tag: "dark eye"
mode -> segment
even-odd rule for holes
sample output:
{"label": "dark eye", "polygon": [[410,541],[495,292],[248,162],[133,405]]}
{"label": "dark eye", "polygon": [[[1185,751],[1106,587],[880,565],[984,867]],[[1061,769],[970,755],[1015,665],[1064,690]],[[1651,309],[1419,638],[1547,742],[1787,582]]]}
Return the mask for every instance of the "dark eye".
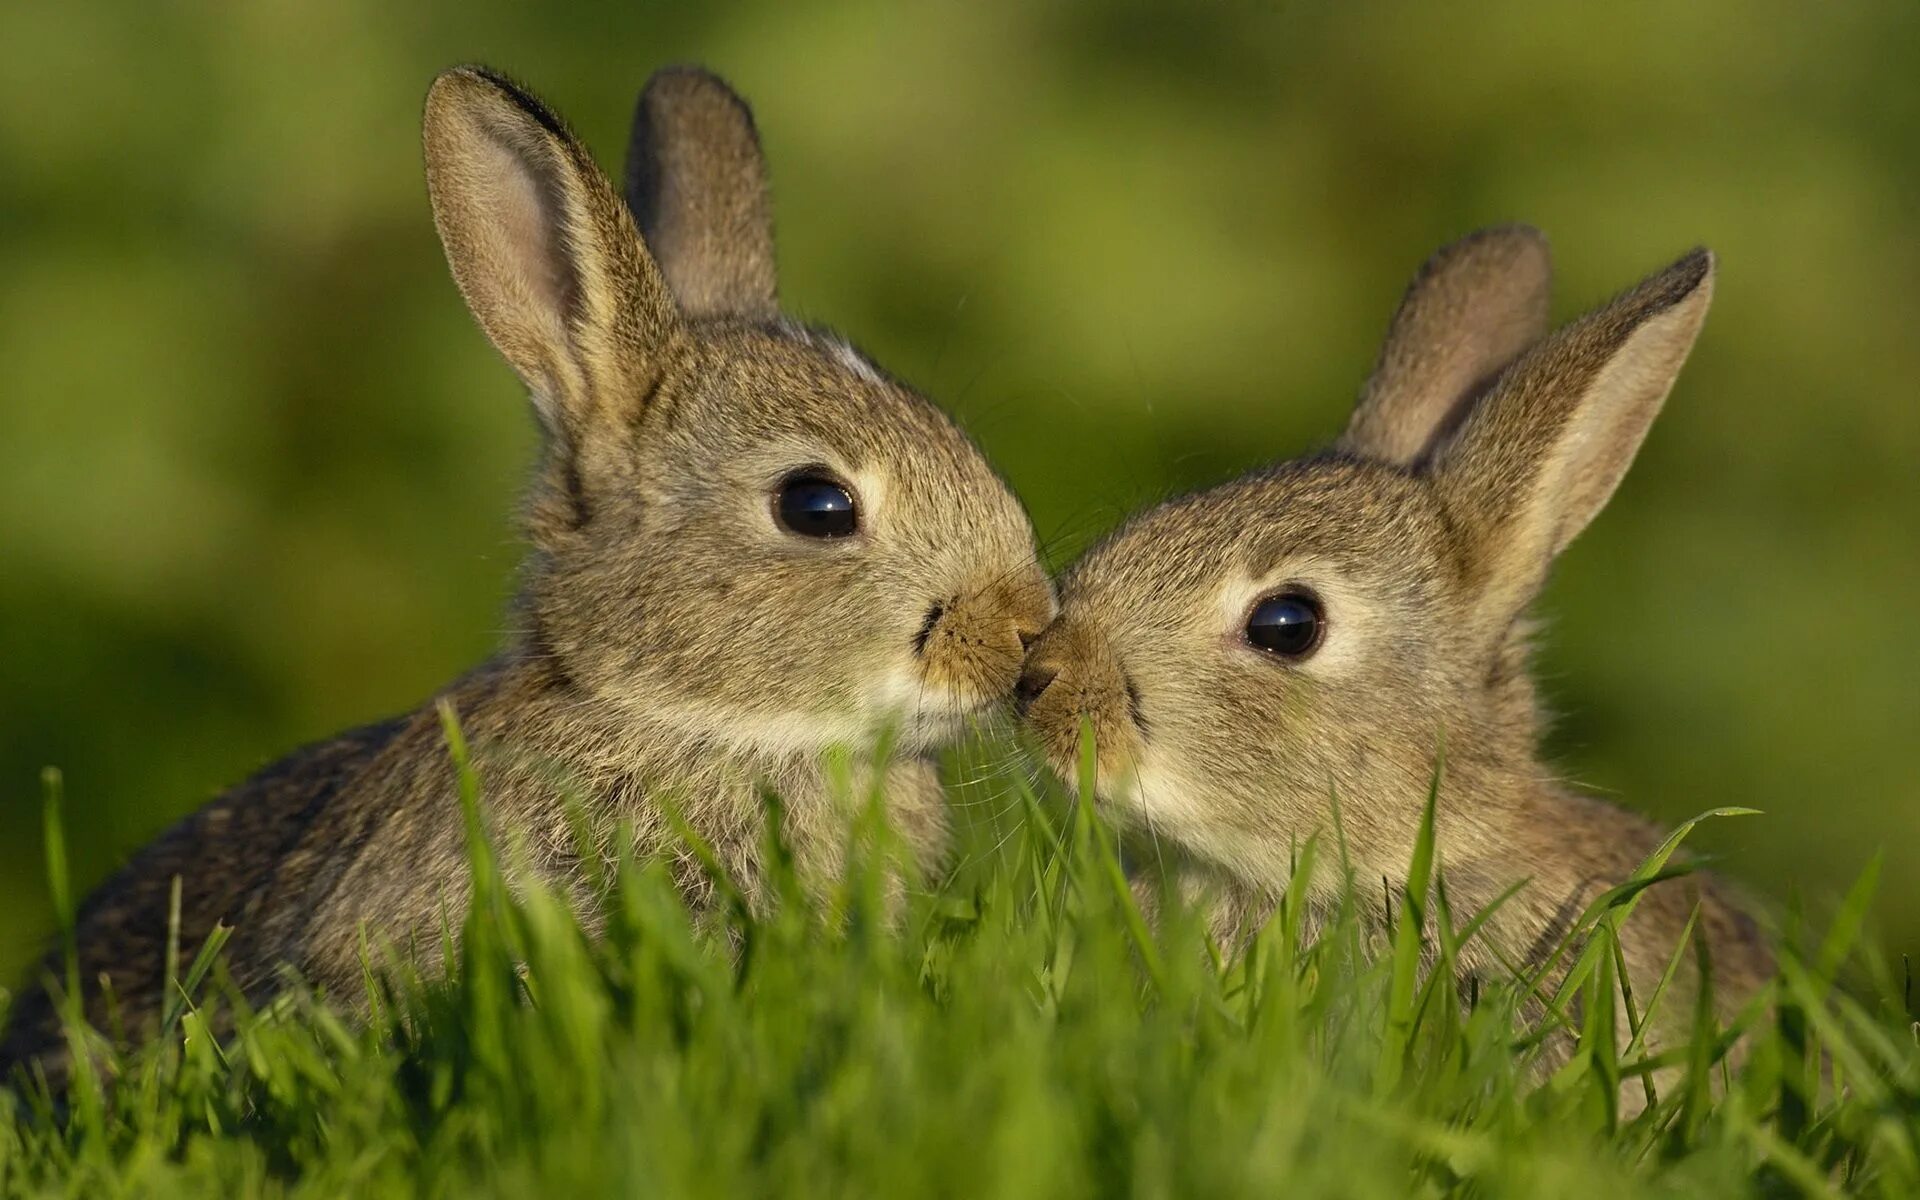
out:
{"label": "dark eye", "polygon": [[784,528],[799,535],[822,539],[844,537],[855,533],[858,525],[855,502],[849,490],[837,481],[816,471],[803,471],[790,476],[781,484],[774,503],[776,517]]}
{"label": "dark eye", "polygon": [[1311,595],[1291,592],[1269,597],[1259,602],[1247,619],[1246,639],[1256,647],[1289,659],[1302,659],[1318,648],[1324,629],[1324,615],[1317,599]]}

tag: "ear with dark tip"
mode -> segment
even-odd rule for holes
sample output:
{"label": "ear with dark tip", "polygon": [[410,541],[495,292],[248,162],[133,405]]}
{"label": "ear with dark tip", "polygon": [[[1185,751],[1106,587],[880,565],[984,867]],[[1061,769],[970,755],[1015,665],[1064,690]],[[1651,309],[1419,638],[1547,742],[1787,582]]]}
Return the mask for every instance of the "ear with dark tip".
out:
{"label": "ear with dark tip", "polygon": [[720,78],[696,67],[675,67],[656,72],[638,98],[628,156],[625,197],[683,313],[696,317],[726,315],[765,317],[777,312],[773,225],[766,167],[750,109]]}
{"label": "ear with dark tip", "polygon": [[1475,556],[1498,603],[1518,611],[1538,588],[1551,561],[1597,515],[1620,483],[1684,364],[1702,326],[1712,296],[1715,262],[1705,249],[1695,251],[1618,298],[1543,341],[1503,374],[1494,388],[1474,406],[1456,433],[1434,451],[1430,472],[1446,504],[1475,536]]}
{"label": "ear with dark tip", "polygon": [[1467,405],[1493,382],[1499,373],[1548,332],[1551,266],[1548,242],[1539,231],[1524,225],[1507,225],[1476,232],[1435,252],[1411,283],[1393,319],[1375,369],[1338,444],[1348,454],[1411,467],[1463,416]]}
{"label": "ear with dark tip", "polygon": [[540,102],[504,78],[483,68],[462,66],[439,75],[429,93],[423,122],[428,187],[435,220],[455,281],[484,332],[525,382],[549,435],[572,447],[600,410],[647,393],[679,319],[665,285],[645,251],[622,200],[585,150]]}

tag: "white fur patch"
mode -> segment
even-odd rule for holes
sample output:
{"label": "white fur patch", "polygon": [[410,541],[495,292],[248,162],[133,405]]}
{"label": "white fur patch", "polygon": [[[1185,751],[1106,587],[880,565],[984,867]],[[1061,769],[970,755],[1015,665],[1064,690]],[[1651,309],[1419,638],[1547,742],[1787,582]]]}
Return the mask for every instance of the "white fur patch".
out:
{"label": "white fur patch", "polygon": [[1291,873],[1296,847],[1246,835],[1220,823],[1212,812],[1211,785],[1194,779],[1170,766],[1149,762],[1140,766],[1132,779],[1113,789],[1115,802],[1132,814],[1135,822],[1149,832],[1182,845],[1200,858],[1256,886],[1275,880],[1285,880]]}
{"label": "white fur patch", "polygon": [[881,384],[883,379],[876,367],[850,346],[842,342],[833,342],[833,356],[851,373],[861,380],[870,384]]}
{"label": "white fur patch", "polygon": [[858,711],[833,714],[790,713],[776,716],[750,715],[721,705],[687,705],[653,710],[650,715],[689,735],[747,754],[775,758],[806,757],[834,745],[861,752],[873,746],[882,733],[891,730],[901,751],[925,750],[960,735],[975,709],[945,688],[925,683],[913,667],[904,663],[877,682]]}

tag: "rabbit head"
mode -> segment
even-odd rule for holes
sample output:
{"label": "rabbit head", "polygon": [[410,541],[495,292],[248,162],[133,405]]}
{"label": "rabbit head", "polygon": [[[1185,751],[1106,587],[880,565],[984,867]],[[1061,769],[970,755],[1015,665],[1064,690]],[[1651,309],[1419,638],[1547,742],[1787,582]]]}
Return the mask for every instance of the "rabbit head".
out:
{"label": "rabbit head", "polygon": [[716,77],[684,68],[655,75],[640,100],[626,201],[548,108],[487,69],[460,68],[439,77],[426,100],[425,154],[434,217],[457,283],[480,326],[528,387],[545,441],[525,511],[531,552],[519,607],[525,653],[541,657],[592,705],[742,751],[789,755],[855,740],[892,725],[908,746],[930,746],[1011,691],[1028,641],[1052,615],[1053,599],[1024,510],[967,437],[939,410],[834,335],[785,319],[778,310],[765,166],[748,108]]}
{"label": "rabbit head", "polygon": [[1484,231],[1438,252],[1409,288],[1346,432],[1332,449],[1164,504],[1132,519],[1070,569],[1061,584],[1061,615],[1036,644],[1019,690],[1026,719],[1056,769],[1072,775],[1083,720],[1097,738],[1099,795],[1119,820],[1230,880],[1265,889],[1285,880],[1300,842],[1329,826],[1333,796],[1361,879],[1405,872],[1442,741],[1446,765],[1440,829],[1450,865],[1470,864],[1477,852],[1513,856],[1500,798],[1525,794],[1544,776],[1533,755],[1540,724],[1527,671],[1528,610],[1554,559],[1610,498],[1682,366],[1709,306],[1714,261],[1699,250],[1556,334],[1547,337],[1549,255],[1536,231],[1513,227]]}

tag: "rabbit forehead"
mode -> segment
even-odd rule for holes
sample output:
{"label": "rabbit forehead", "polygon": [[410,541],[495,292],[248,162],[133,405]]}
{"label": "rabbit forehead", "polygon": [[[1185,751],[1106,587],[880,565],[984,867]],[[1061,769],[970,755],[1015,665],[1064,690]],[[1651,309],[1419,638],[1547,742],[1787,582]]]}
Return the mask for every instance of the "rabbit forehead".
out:
{"label": "rabbit forehead", "polygon": [[1071,568],[1063,585],[1063,602],[1110,610],[1125,596],[1151,610],[1172,609],[1210,623],[1218,605],[1239,606],[1262,588],[1283,586],[1295,572],[1307,584],[1314,569],[1372,587],[1399,590],[1447,574],[1449,534],[1442,510],[1427,483],[1396,470],[1337,458],[1297,461],[1158,506],[1129,523]]}
{"label": "rabbit forehead", "polygon": [[996,550],[1031,546],[1030,526],[1017,501],[974,444],[938,407],[888,376],[856,350],[833,335],[787,322],[758,326],[719,325],[709,329],[665,415],[666,439],[694,469],[688,484],[735,483],[763,487],[788,470],[823,465],[856,485],[875,519],[944,543],[961,534],[995,544]]}

